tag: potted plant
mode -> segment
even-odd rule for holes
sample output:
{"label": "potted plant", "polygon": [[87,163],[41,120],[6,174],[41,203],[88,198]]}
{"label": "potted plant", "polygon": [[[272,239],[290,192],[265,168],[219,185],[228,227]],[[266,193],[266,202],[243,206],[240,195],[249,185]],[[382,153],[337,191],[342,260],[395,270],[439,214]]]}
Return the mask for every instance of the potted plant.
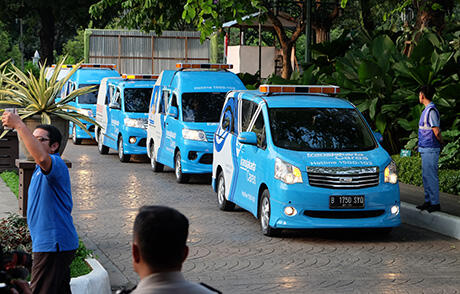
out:
{"label": "potted plant", "polygon": [[[4,83],[0,85],[0,105],[6,105],[18,108],[18,114],[32,132],[38,124],[52,124],[60,130],[63,138],[59,152],[62,155],[68,139],[69,120],[91,135],[81,120],[95,124],[94,120],[86,115],[77,112],[75,108],[67,103],[76,97],[96,90],[94,86],[80,88],[73,91],[72,93],[58,101],[56,99],[60,93],[62,88],[79,67],[81,63],[74,65],[72,70],[63,78],[59,80],[58,78],[60,70],[65,63],[65,57],[55,67],[55,69],[50,78],[46,79],[45,65],[41,64],[38,77],[35,77],[31,72],[25,73],[12,64],[11,65],[12,70],[7,73],[3,69],[0,73],[0,80]],[[22,150],[26,155],[27,159],[33,159],[27,154],[26,150],[22,146]],[[4,130],[0,137],[1,138],[10,130]]]}

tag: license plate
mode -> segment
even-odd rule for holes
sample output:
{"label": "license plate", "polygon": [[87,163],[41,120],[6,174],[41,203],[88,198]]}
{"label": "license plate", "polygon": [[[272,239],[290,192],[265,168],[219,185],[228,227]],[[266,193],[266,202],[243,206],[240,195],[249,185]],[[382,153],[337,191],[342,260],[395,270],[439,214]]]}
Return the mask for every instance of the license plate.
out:
{"label": "license plate", "polygon": [[333,195],[329,197],[329,208],[332,209],[347,209],[364,208],[365,199],[364,195]]}

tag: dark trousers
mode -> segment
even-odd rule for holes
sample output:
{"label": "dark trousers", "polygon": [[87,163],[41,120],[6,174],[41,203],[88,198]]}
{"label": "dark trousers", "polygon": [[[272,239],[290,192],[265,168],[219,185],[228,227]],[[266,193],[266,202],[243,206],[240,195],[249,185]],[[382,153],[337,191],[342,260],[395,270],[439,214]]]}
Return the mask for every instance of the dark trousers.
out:
{"label": "dark trousers", "polygon": [[70,283],[70,265],[73,260],[76,250],[71,251],[55,252],[34,252],[33,257],[31,279],[31,287],[34,294],[71,294]]}

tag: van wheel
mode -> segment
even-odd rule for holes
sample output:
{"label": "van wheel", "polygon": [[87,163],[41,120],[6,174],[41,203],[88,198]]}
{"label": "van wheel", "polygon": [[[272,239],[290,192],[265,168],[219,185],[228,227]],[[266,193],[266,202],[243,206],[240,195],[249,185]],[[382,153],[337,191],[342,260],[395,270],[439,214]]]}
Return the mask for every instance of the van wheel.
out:
{"label": "van wheel", "polygon": [[150,153],[151,167],[154,173],[155,172],[159,172],[163,171],[164,165],[156,161],[156,156],[155,151],[154,144],[153,142],[150,146]]}
{"label": "van wheel", "polygon": [[128,162],[130,159],[130,155],[126,154],[124,154],[123,141],[123,140],[122,136],[119,137],[118,148],[118,152],[119,158],[121,162]]}
{"label": "van wheel", "polygon": [[103,144],[103,136],[102,131],[99,131],[98,142],[98,150],[100,154],[108,154],[110,148],[104,145]]}
{"label": "van wheel", "polygon": [[82,140],[82,139],[77,138],[77,136],[76,125],[74,125],[72,129],[72,138],[73,144],[78,145],[80,145]]}
{"label": "van wheel", "polygon": [[190,177],[186,174],[184,174],[182,173],[181,160],[181,156],[180,151],[178,151],[175,156],[175,167],[174,165],[175,171],[176,181],[179,183],[184,183],[188,182],[189,178]]}
{"label": "van wheel", "polygon": [[219,209],[225,211],[230,211],[234,209],[235,205],[234,203],[229,201],[225,199],[225,193],[226,189],[224,176],[222,171],[218,176],[217,189],[217,198]]}
{"label": "van wheel", "polygon": [[267,236],[278,236],[280,231],[279,229],[276,229],[270,226],[271,210],[270,197],[268,189],[264,190],[262,194],[262,198],[259,205],[260,205],[259,210],[259,218],[262,231],[263,234]]}

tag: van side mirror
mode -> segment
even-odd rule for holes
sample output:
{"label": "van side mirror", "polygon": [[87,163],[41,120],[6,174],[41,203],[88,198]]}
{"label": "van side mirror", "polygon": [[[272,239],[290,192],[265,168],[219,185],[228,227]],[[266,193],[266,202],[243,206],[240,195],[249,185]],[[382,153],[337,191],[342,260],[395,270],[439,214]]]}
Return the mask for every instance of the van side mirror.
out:
{"label": "van side mirror", "polygon": [[375,139],[380,143],[384,142],[383,141],[383,137],[382,134],[378,132],[374,132]]}
{"label": "van side mirror", "polygon": [[178,110],[176,106],[170,106],[168,110],[166,115],[169,116],[171,116],[173,118],[177,118],[178,116]]}
{"label": "van side mirror", "polygon": [[117,102],[112,102],[109,104],[109,108],[116,109],[121,109],[120,104],[116,103]]}
{"label": "van side mirror", "polygon": [[238,142],[243,143],[241,144],[257,145],[257,135],[253,132],[243,132],[238,135]]}

